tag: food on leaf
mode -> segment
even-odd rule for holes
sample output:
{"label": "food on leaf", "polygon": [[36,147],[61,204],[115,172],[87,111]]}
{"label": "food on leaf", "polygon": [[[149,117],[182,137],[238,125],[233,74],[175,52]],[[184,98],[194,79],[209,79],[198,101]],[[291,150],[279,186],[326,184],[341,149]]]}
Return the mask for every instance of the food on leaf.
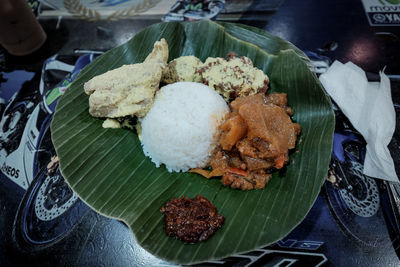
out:
{"label": "food on leaf", "polygon": [[103,122],[102,127],[105,128],[121,128],[121,125],[119,121],[115,119],[108,118]]}
{"label": "food on leaf", "polygon": [[201,75],[203,83],[214,89],[223,96],[226,101],[230,101],[238,97],[253,95],[259,93],[265,93],[267,90],[269,82],[268,76],[261,70],[254,67],[252,60],[244,56],[240,57],[233,53],[230,53],[227,60],[223,58],[215,58],[209,57],[204,64],[199,67],[197,71]]}
{"label": "food on leaf", "polygon": [[116,118],[135,115],[139,117],[144,117],[151,107],[154,97],[155,92],[159,89],[159,85],[161,78],[162,70],[166,65],[168,57],[168,45],[164,38],[155,43],[153,50],[147,57],[143,63],[124,65],[116,69],[111,70],[103,74],[96,76],[84,84],[84,89],[86,94],[90,95],[89,100],[89,111],[91,115],[95,117]]}
{"label": "food on leaf", "polygon": [[264,188],[266,184],[271,178],[271,172],[275,169],[281,169],[289,160],[289,151],[295,147],[297,136],[300,132],[300,125],[292,122],[289,114],[293,114],[292,110],[287,106],[287,99],[286,94],[277,93],[273,93],[268,95],[260,94],[237,98],[230,104],[232,111],[226,118],[225,122],[221,124],[220,128],[222,132],[219,139],[219,146],[212,158],[210,164],[212,168],[211,172],[196,170],[192,171],[209,178],[216,176],[222,176],[222,183],[234,189],[248,190]]}
{"label": "food on leaf", "polygon": [[[137,241],[149,252],[167,261],[183,265],[196,264],[264,247],[283,238],[298,225],[310,209],[316,198],[325,179],[331,153],[334,119],[331,104],[316,77],[308,68],[311,63],[303,53],[292,45],[268,33],[247,26],[206,21],[195,23],[164,23],[153,25],[136,35],[131,41],[112,50],[88,66],[60,99],[52,123],[52,138],[60,158],[60,168],[69,184],[89,206],[106,216],[121,219],[131,229]],[[168,173],[165,167],[158,168],[143,154],[140,142],[135,132],[126,129],[106,130],[100,128],[102,120],[89,116],[87,97],[83,91],[83,83],[98,74],[100,69],[104,70],[130,63],[137,63],[138,58],[144,59],[156,40],[167,36],[171,41],[171,59],[190,52],[204,60],[209,52],[213,56],[225,56],[220,52],[234,49],[251,58],[271,79],[271,91],[287,92],[290,105],[294,110],[303,132],[301,140],[296,146],[297,151],[290,155],[291,160],[286,170],[279,171],[280,177],[274,174],[272,180],[265,189],[249,192],[243,192],[225,187],[216,178],[209,181],[193,174]],[[210,240],[193,245],[188,245],[166,235],[163,228],[163,215],[158,211],[171,197],[194,196],[198,193],[204,194],[226,218],[227,224],[222,226]],[[200,31],[208,34],[198,35]]]}
{"label": "food on leaf", "polygon": [[[289,151],[295,147],[297,136],[300,132],[300,125],[291,121],[293,111],[287,104],[287,95],[283,93],[266,94],[269,82],[268,76],[261,70],[254,67],[252,61],[246,57],[239,57],[233,52],[229,53],[227,59],[209,57],[204,64],[195,56],[184,56],[174,59],[167,66],[168,54],[168,44],[162,39],[154,44],[153,51],[148,55],[143,63],[126,65],[93,78],[85,84],[84,88],[89,97],[89,112],[94,116],[107,118],[102,127],[115,128],[124,127],[126,120],[131,120],[134,115],[139,118],[136,128],[145,154],[159,167],[163,163],[169,172],[191,171],[207,178],[222,176],[222,183],[234,189],[248,190],[264,188],[270,179],[272,170],[282,168],[289,162]],[[158,90],[160,82],[169,84]],[[201,169],[211,165],[212,171]],[[231,111],[222,97],[230,104]]]}
{"label": "food on leaf", "polygon": [[209,162],[212,152],[217,145],[218,141],[218,128],[225,116],[229,111],[229,107],[220,95],[207,86],[199,83],[189,82],[179,82],[162,87],[158,92],[153,105],[149,112],[144,118],[141,123],[141,128],[142,144],[145,155],[150,157],[157,167],[164,163],[169,171],[186,171],[192,168],[205,167]]}
{"label": "food on leaf", "polygon": [[[291,119],[283,108],[271,103],[263,104],[257,103],[253,103],[250,101],[238,107],[238,112],[248,126],[247,139],[252,140],[257,138],[266,142],[266,148],[258,149],[261,153],[264,153],[263,158],[275,157],[283,153],[287,153],[289,149],[295,148],[297,133],[297,126],[292,123]],[[264,96],[259,95],[260,98]]]}
{"label": "food on leaf", "polygon": [[219,214],[213,204],[207,199],[200,195],[198,195],[192,199],[184,196],[180,198],[174,198],[167,202],[165,206],[161,208],[161,212],[165,214],[165,230],[166,234],[172,237],[175,237],[187,243],[193,243],[206,240],[212,236],[222,225],[225,219],[221,214]]}
{"label": "food on leaf", "polygon": [[163,70],[161,82],[168,84],[176,82],[181,82],[185,81],[190,82],[201,82],[201,76],[195,71],[202,63],[197,57],[193,56],[183,56],[175,59],[169,62],[166,68]]}
{"label": "food on leaf", "polygon": [[222,132],[223,130],[222,135],[220,138],[220,144],[223,150],[231,150],[234,145],[242,138],[246,135],[247,131],[247,125],[246,123],[240,115],[236,112],[229,114],[225,121],[221,126]]}

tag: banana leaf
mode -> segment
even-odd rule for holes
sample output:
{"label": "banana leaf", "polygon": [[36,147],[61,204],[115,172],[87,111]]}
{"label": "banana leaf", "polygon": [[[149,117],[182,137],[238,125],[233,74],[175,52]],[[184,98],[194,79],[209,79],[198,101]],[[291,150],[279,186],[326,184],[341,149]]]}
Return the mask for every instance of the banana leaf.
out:
{"label": "banana leaf", "polygon": [[[68,183],[84,202],[103,215],[123,221],[129,226],[138,242],[142,247],[158,257],[168,261],[183,264],[192,264],[225,257],[237,253],[247,252],[270,244],[284,237],[303,220],[315,201],[326,176],[332,148],[334,117],[329,98],[323,90],[316,76],[309,70],[310,62],[300,50],[291,44],[262,30],[243,25],[203,21],[180,23],[159,23],[144,29],[126,43],[107,52],[85,68],[58,102],[51,126],[52,139],[58,155],[62,173]],[[302,130],[295,151],[290,156],[290,161],[285,170],[275,173],[265,189],[248,191],[233,190],[225,186],[217,179],[206,180],[199,175],[191,173],[169,173],[164,166],[157,168],[143,153],[137,134],[133,131],[125,129],[102,129],[102,120],[90,116],[88,112],[88,96],[84,94],[83,84],[94,76],[126,64],[142,62],[151,51],[154,42],[164,37],[169,45],[169,60],[185,55],[195,55],[203,61],[208,57],[224,57],[232,50],[239,55],[251,58],[256,66],[264,71],[270,78],[270,92],[287,92],[289,104],[295,112],[293,120],[301,124]],[[159,209],[169,200],[183,195],[193,197],[199,193],[211,201],[225,218],[225,223],[208,241],[192,244],[186,244],[165,234],[163,216]]]}

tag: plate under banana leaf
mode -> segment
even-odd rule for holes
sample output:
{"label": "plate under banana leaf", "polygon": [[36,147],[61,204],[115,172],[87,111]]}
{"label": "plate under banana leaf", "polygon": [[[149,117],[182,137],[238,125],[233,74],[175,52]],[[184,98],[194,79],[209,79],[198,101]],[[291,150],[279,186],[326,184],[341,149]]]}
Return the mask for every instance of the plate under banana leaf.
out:
{"label": "plate under banana leaf", "polygon": [[[204,21],[191,23],[162,23],[153,25],[143,30],[125,44],[107,52],[84,69],[59,101],[51,126],[53,142],[59,157],[61,170],[66,180],[81,199],[102,215],[123,220],[130,227],[140,245],[151,253],[168,261],[185,264],[197,263],[249,251],[272,243],[282,238],[302,221],[312,206],[326,177],[331,154],[334,124],[334,118],[330,101],[314,74],[309,70],[310,62],[301,51],[289,43],[262,30],[242,25]],[[170,173],[163,167],[158,168],[144,155],[136,133],[126,129],[102,129],[102,120],[92,117],[88,111],[88,96],[84,93],[83,84],[94,76],[126,64],[142,62],[152,49],[153,43],[164,37],[169,45],[169,60],[184,55],[195,55],[203,61],[208,57],[225,57],[232,49],[239,55],[251,58],[255,66],[263,70],[270,78],[270,91],[287,92],[289,105],[295,110],[294,121],[301,124],[302,130],[295,152],[291,154],[290,162],[285,170],[274,174],[272,179],[263,190],[241,191],[225,187],[218,179],[208,180],[199,175],[191,173]],[[217,209],[226,219],[224,225],[209,240],[195,244],[186,244],[165,234],[162,214],[159,209],[169,200],[183,195],[193,197],[199,193],[213,202]]]}

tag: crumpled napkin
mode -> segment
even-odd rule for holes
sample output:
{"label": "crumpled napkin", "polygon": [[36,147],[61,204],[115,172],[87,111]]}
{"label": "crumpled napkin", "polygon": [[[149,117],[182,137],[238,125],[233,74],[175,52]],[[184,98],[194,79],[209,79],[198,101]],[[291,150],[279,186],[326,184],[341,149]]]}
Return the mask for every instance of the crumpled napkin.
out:
{"label": "crumpled napkin", "polygon": [[357,131],[363,136],[367,143],[366,150],[366,154],[363,171],[365,175],[394,182],[399,182],[398,178],[395,171],[394,163],[387,146],[391,140],[395,130],[396,116],[391,96],[390,80],[381,70],[380,74],[381,82],[368,82],[365,72],[360,68],[351,62],[345,64],[335,61],[331,66],[326,73],[322,74],[319,79],[325,88],[327,92],[338,105]]}

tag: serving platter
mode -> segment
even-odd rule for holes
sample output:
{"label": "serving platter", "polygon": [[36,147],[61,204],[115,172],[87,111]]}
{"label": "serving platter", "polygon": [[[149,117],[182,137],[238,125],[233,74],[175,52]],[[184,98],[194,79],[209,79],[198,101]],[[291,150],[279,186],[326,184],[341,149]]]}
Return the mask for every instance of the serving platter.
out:
{"label": "serving platter", "polygon": [[[249,251],[272,243],[284,237],[302,221],[312,206],[326,177],[332,149],[334,117],[330,101],[315,75],[310,69],[310,62],[300,50],[288,42],[259,29],[237,24],[202,21],[196,22],[154,24],[135,35],[130,41],[105,53],[83,70],[58,102],[51,126],[52,138],[60,163],[61,172],[68,183],[83,201],[103,215],[123,221],[129,226],[140,245],[151,253],[165,260],[182,264],[192,264]],[[291,153],[289,166],[274,174],[265,189],[248,191],[233,190],[223,186],[218,179],[207,180],[199,175],[191,173],[169,173],[164,166],[158,168],[144,155],[136,132],[125,129],[103,129],[101,119],[91,117],[88,111],[88,97],[83,90],[83,84],[92,77],[123,65],[142,62],[151,51],[154,43],[164,37],[169,45],[169,60],[185,55],[194,55],[204,62],[207,57],[225,57],[230,51],[251,58],[255,66],[263,70],[270,78],[270,92],[284,92],[288,94],[288,102],[295,112],[293,120],[301,125],[302,129],[295,151]],[[195,244],[186,244],[164,234],[163,215],[159,209],[170,199],[184,195],[192,197],[200,194],[212,202],[225,218],[225,224],[209,240]]]}

